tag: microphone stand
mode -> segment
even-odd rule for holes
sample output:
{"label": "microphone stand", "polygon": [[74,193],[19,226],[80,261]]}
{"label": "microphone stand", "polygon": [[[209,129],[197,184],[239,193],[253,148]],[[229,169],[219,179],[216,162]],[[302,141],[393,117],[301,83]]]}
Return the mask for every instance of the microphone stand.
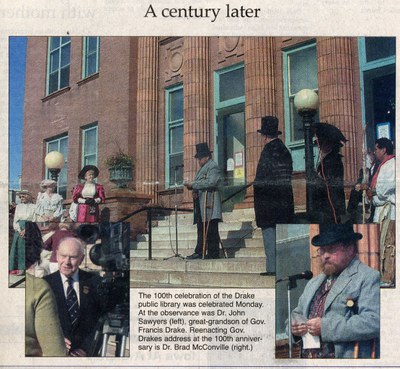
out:
{"label": "microphone stand", "polygon": [[292,322],[291,315],[291,289],[296,288],[297,286],[296,280],[290,280],[290,278],[287,284],[287,292],[288,318],[288,322],[289,348],[289,358],[292,358],[292,345],[293,347],[292,338],[292,330],[291,326]]}
{"label": "microphone stand", "polygon": [[178,207],[177,200],[177,172],[179,168],[179,166],[175,166],[174,169],[174,192],[175,204],[174,208],[175,220],[175,251],[174,255],[163,259],[166,260],[170,259],[174,257],[177,257],[183,260],[184,258],[178,251],[178,215],[177,211]]}
{"label": "microphone stand", "polygon": [[[292,358],[292,345],[293,347],[292,340],[292,330],[291,326],[292,322],[291,315],[291,289],[296,288],[297,284],[296,279],[290,279],[290,277],[287,283],[287,296],[288,316],[288,334],[289,340],[288,338],[289,352],[289,358]],[[283,281],[283,279],[281,279],[276,281],[276,283]]]}

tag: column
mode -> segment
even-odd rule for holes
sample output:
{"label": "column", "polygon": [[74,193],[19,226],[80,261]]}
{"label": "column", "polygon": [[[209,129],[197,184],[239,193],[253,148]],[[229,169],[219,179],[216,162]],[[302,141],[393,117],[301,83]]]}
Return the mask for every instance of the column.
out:
{"label": "column", "polygon": [[357,149],[361,156],[362,145],[361,124],[356,125],[355,99],[356,101],[355,90],[354,74],[355,67],[353,57],[355,51],[353,47],[352,39],[348,37],[320,37],[317,42],[318,78],[320,107],[319,105],[320,120],[337,126],[343,133],[348,140],[341,151],[344,158],[344,173],[345,184],[353,184],[357,177],[358,168],[357,167]]}
{"label": "column", "polygon": [[[195,151],[195,144],[203,142],[207,142],[212,152],[213,148],[211,140],[211,123],[209,111],[210,109],[210,98],[209,94],[210,84],[209,51],[209,37],[185,37],[184,44],[184,66],[183,72],[184,96],[184,179],[193,180],[198,169],[198,165],[196,159],[194,159]],[[185,189],[183,202],[187,204],[192,204],[191,193]]]}
{"label": "column", "polygon": [[[245,89],[246,111],[245,110],[246,122],[246,176],[248,182],[254,181],[258,160],[263,147],[261,136],[257,131],[260,127],[261,123],[261,117],[268,115],[277,116],[276,97],[276,88],[275,47],[275,42],[273,37],[247,37],[244,39]],[[253,188],[252,186],[247,189],[246,197],[253,197]],[[279,125],[281,131],[284,132],[282,120]]]}
{"label": "column", "polygon": [[158,98],[158,66],[159,60],[158,41],[158,37],[140,37],[138,43],[138,64],[137,123],[137,139],[136,155],[137,159],[136,166],[136,188],[138,192],[151,195],[155,195],[158,178],[157,169],[157,120]]}

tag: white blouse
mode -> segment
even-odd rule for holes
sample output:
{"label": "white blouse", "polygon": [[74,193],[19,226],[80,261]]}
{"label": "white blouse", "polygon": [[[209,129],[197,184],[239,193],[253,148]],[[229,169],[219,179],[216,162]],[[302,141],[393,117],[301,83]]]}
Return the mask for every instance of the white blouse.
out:
{"label": "white blouse", "polygon": [[18,221],[23,220],[28,221],[32,221],[34,218],[35,208],[35,204],[31,203],[21,203],[16,206],[13,222],[13,227],[15,231],[19,232],[21,230]]}

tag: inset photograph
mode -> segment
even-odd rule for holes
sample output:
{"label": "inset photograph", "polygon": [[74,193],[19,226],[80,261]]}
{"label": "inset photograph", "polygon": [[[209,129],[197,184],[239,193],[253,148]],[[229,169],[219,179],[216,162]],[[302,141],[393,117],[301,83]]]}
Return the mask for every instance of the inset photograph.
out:
{"label": "inset photograph", "polygon": [[292,240],[280,245],[278,240],[277,255],[276,306],[276,358],[380,358],[380,291],[379,252],[377,248],[379,237],[379,225],[324,224],[320,225],[279,225],[277,235],[291,235]]}
{"label": "inset photograph", "polygon": [[24,277],[21,283],[25,283],[25,356],[66,356],[79,357],[112,356],[120,357],[129,355],[129,244],[130,238],[129,223],[73,224],[52,224],[52,230],[40,228],[37,222],[25,222],[25,264]]}

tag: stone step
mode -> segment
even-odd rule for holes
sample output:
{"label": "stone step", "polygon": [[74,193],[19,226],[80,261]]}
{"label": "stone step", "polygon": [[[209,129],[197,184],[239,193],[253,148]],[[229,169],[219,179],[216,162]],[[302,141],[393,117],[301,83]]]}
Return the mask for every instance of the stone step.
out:
{"label": "stone step", "polygon": [[202,259],[190,260],[186,260],[175,257],[165,260],[146,260],[134,258],[130,260],[131,269],[131,273],[135,273],[138,271],[158,271],[191,272],[207,272],[230,273],[252,273],[264,271],[265,265],[265,257],[254,260],[254,258],[246,258],[244,257],[239,260],[233,258],[213,260]]}
{"label": "stone step", "polygon": [[[230,230],[220,231],[219,234],[222,240],[230,238],[234,238],[238,239],[243,238],[262,238],[262,234],[261,229],[246,229],[242,230]],[[197,232],[181,232],[178,230],[178,241],[188,240],[192,240],[197,241]],[[155,233],[152,232],[152,241],[161,241],[165,240],[168,235]],[[137,236],[136,241],[148,241],[148,234],[142,234]],[[171,238],[174,239],[175,235],[175,231],[171,229]]]}
{"label": "stone step", "polygon": [[[226,251],[229,258],[254,257],[261,257],[265,256],[264,249],[260,247],[254,247],[252,248],[227,248]],[[171,249],[152,249],[152,259],[163,258],[169,257],[175,253],[175,248]],[[130,250],[130,258],[141,258],[145,259],[148,258],[148,249],[142,249],[140,250]],[[191,248],[179,248],[178,252],[184,257],[192,254],[194,250],[194,244]],[[221,256],[223,251],[220,251]]]}
{"label": "stone step", "polygon": [[[152,271],[139,271],[131,272],[130,277],[130,285],[133,287],[184,287],[182,286],[225,288],[233,287],[246,288],[275,288],[275,277],[260,276],[258,270],[253,273],[229,273],[207,272],[195,272],[167,271],[169,270],[162,271],[154,270]],[[202,262],[219,262],[217,261],[199,261]]]}
{"label": "stone step", "polygon": [[[257,227],[255,221],[238,221],[229,223],[223,222],[219,223],[218,227],[220,232],[224,231],[243,230],[255,230]],[[175,220],[173,219],[169,225],[159,225],[152,228],[152,235],[159,234],[171,234],[175,235]],[[189,224],[182,224],[178,222],[178,234],[184,233],[197,232],[197,225]]]}
{"label": "stone step", "polygon": [[[222,240],[224,248],[234,248],[263,247],[263,242],[261,238],[227,238],[229,239]],[[167,249],[176,248],[176,243],[175,238],[173,235],[170,239],[166,239],[162,241],[152,241],[152,249]],[[182,240],[178,239],[178,249],[192,249],[196,244],[196,239],[187,240]],[[148,241],[133,241],[130,246],[132,250],[141,250],[143,249],[148,250]]]}
{"label": "stone step", "polygon": [[[223,222],[229,223],[230,222],[254,221],[255,217],[253,208],[248,209],[236,209],[231,212],[225,212],[222,214]],[[178,224],[193,224],[193,213],[178,213]],[[168,226],[174,222],[175,216],[174,211],[168,216],[158,218],[158,226]],[[170,217],[170,220],[167,218]]]}

